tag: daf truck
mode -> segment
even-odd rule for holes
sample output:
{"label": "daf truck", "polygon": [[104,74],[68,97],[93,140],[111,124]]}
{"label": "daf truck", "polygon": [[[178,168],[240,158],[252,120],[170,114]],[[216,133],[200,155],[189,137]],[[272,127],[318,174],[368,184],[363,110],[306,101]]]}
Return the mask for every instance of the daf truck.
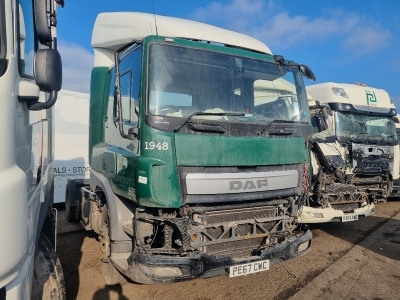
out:
{"label": "daf truck", "polygon": [[310,102],[310,111],[313,127],[313,136],[311,146],[312,176],[311,187],[307,205],[302,207],[300,222],[307,223],[340,222],[354,221],[374,214],[375,203],[386,200],[392,192],[393,182],[399,179],[399,148],[396,136],[395,123],[399,121],[396,116],[396,110],[387,92],[381,89],[369,87],[364,84],[351,84],[329,82],[307,86],[307,93],[313,98]]}
{"label": "daf truck", "polygon": [[91,74],[89,144],[90,179],[88,185],[73,184],[66,200],[66,208],[71,220],[79,220],[87,230],[93,230],[99,234],[104,277],[109,284],[119,282],[127,278],[135,282],[147,284],[172,282],[223,275],[233,277],[268,270],[271,265],[306,253],[310,248],[312,235],[306,226],[297,226],[298,213],[307,196],[309,184],[309,142],[312,132],[303,77],[316,80],[310,68],[272,53],[266,45],[251,37],[206,24],[175,18],[135,12],[117,12],[98,14],[93,31],[94,67]]}
{"label": "daf truck", "polygon": [[0,98],[2,103],[0,122],[0,241],[0,300],[21,299],[66,299],[62,269],[56,253],[56,231],[57,213],[52,207],[54,185],[51,165],[54,153],[53,142],[53,108],[62,81],[61,58],[57,49],[56,28],[56,4],[63,6],[63,0],[50,1],[42,0],[0,0]]}

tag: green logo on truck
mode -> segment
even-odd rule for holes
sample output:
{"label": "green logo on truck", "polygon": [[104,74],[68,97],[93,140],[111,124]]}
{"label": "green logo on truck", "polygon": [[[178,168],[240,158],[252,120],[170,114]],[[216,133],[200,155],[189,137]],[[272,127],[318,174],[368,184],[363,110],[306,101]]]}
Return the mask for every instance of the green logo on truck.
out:
{"label": "green logo on truck", "polygon": [[376,106],[377,104],[377,99],[375,93],[375,92],[366,91],[367,105],[372,106]]}

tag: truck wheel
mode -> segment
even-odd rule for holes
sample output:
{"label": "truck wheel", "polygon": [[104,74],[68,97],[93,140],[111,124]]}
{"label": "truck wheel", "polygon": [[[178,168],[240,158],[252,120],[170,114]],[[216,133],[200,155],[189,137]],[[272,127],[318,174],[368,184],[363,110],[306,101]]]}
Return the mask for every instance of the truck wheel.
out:
{"label": "truck wheel", "polygon": [[102,266],[102,272],[105,280],[108,285],[122,284],[128,281],[115,267],[112,263],[110,259],[111,253],[111,243],[109,231],[109,221],[108,210],[107,205],[103,205],[101,213],[101,233],[99,237],[100,241],[101,260]]}
{"label": "truck wheel", "polygon": [[75,222],[79,220],[79,214],[77,204],[81,198],[80,188],[75,186],[75,181],[73,180],[68,180],[66,189],[65,206],[65,217],[68,222]]}
{"label": "truck wheel", "polygon": [[65,284],[61,264],[55,251],[47,237],[42,232],[41,234],[36,253],[35,253],[33,278],[32,295],[32,300],[62,300],[66,299]]}

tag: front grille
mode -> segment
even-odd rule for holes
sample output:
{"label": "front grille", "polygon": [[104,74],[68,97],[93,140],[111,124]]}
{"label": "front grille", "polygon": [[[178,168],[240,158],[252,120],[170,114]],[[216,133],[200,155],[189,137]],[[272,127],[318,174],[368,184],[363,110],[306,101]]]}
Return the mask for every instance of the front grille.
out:
{"label": "front grille", "polygon": [[[192,235],[194,231],[200,238],[192,244],[203,247],[203,251],[208,254],[218,255],[245,256],[251,255],[252,251],[261,246],[265,239],[269,236],[270,232],[276,225],[280,225],[286,216],[278,216],[278,208],[274,206],[266,206],[262,207],[258,207],[206,212],[196,218],[201,218],[201,225],[192,227]],[[282,226],[277,226],[278,231],[282,229]]]}
{"label": "front grille", "polygon": [[221,244],[217,244],[211,245],[206,247],[206,253],[216,255],[214,256],[229,255],[235,257],[243,257],[252,255],[253,250],[260,246],[265,238],[254,238],[256,239],[228,242]]}
{"label": "front grille", "polygon": [[276,206],[267,206],[265,207],[257,207],[251,208],[237,209],[217,211],[206,212],[203,216],[203,223],[208,225],[211,224],[234,221],[252,219],[260,219],[275,216],[276,212]]}
{"label": "front grille", "polygon": [[[179,166],[179,176],[182,200],[186,204],[196,204],[219,203],[224,203],[228,202],[235,203],[241,203],[249,201],[258,201],[268,199],[284,198],[290,196],[296,195],[300,196],[302,191],[303,164],[292,164],[290,165],[258,166],[240,167],[211,167]],[[188,194],[186,178],[188,174],[198,173],[203,174],[235,173],[244,173],[251,172],[256,174],[258,172],[289,171],[293,171],[294,170],[298,171],[298,181],[296,187],[269,190],[265,191],[260,191],[248,192],[238,191],[238,193],[228,193],[192,194]],[[203,186],[206,191],[208,186]]]}

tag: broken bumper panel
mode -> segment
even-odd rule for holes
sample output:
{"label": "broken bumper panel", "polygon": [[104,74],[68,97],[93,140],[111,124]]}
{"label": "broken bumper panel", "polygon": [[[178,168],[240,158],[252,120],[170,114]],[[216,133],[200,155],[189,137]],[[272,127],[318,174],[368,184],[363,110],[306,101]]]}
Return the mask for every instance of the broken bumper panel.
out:
{"label": "broken bumper panel", "polygon": [[375,205],[372,203],[356,209],[350,214],[345,213],[341,210],[330,208],[332,207],[320,208],[314,208],[306,206],[302,206],[302,211],[297,222],[306,224],[317,223],[338,222],[342,222],[343,217],[347,215],[357,215],[359,220],[362,217],[367,217],[373,215],[375,211]]}
{"label": "broken bumper panel", "polygon": [[136,253],[132,253],[128,260],[129,268],[129,276],[133,281],[146,284],[165,283],[169,283],[199,278],[206,278],[223,275],[229,275],[229,267],[258,261],[269,260],[271,265],[292,258],[302,255],[308,252],[311,246],[312,233],[307,229],[306,231],[290,238],[279,244],[259,251],[259,256],[252,256],[236,259],[229,256],[216,256],[204,254],[193,256],[182,257],[166,256]]}

